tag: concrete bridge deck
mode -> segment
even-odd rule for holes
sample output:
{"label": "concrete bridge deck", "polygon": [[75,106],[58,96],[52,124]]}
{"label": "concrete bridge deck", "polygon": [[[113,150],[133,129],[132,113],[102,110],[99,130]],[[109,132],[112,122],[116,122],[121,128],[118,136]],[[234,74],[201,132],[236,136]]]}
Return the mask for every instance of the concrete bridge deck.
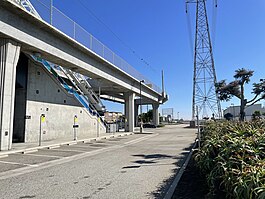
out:
{"label": "concrete bridge deck", "polygon": [[[16,4],[9,0],[3,0],[0,3],[1,14],[0,12],[0,36],[4,38],[9,38],[19,43],[21,47],[21,51],[33,54],[37,54],[49,61],[85,75],[93,79],[100,80],[103,85],[108,85],[108,88],[103,86],[106,90],[109,89],[114,93],[134,92],[139,95],[140,93],[140,89],[139,80],[133,77],[116,66],[84,46],[65,34],[44,21],[25,11]],[[142,84],[142,96],[154,102],[162,102],[163,98],[162,93],[159,93],[149,86]]]}

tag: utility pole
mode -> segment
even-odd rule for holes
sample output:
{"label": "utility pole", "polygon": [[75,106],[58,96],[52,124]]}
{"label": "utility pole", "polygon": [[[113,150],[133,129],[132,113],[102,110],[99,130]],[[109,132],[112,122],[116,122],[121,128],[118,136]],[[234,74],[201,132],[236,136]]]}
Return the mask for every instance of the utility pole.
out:
{"label": "utility pole", "polygon": [[162,92],[163,96],[165,92],[164,79],[164,70],[162,70]]}
{"label": "utility pole", "polygon": [[142,105],[142,83],[146,82],[144,81],[146,80],[140,80],[139,84],[140,82],[140,133],[143,133],[143,120]]}
{"label": "utility pole", "polygon": [[[203,118],[213,114],[217,118],[221,118],[221,109],[220,102],[216,94],[216,89],[215,85],[217,81],[216,78],[212,48],[207,14],[206,5],[206,0],[186,0],[186,6],[190,3],[196,4],[196,25],[195,42],[194,65],[193,88],[192,116],[192,120],[196,120],[196,108],[198,105],[198,110],[200,117]],[[188,6],[186,12],[188,15]]]}

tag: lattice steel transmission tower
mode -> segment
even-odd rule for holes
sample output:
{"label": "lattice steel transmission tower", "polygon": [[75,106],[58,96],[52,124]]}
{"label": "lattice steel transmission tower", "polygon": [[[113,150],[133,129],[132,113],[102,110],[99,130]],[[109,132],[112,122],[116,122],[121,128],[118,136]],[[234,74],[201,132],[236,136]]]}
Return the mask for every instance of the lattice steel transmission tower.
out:
{"label": "lattice steel transmission tower", "polygon": [[196,3],[196,24],[195,43],[194,66],[193,89],[192,115],[192,118],[195,119],[197,114],[196,110],[198,106],[198,118],[210,117],[213,115],[217,118],[221,118],[221,108],[219,99],[217,98],[215,85],[216,81],[216,75],[213,56],[212,47],[209,28],[207,12],[206,7],[206,0],[187,0],[186,3]]}

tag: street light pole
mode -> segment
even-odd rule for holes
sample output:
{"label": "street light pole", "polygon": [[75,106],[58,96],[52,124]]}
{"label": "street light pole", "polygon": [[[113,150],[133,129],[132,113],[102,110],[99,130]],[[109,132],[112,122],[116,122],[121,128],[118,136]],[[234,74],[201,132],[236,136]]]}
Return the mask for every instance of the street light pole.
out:
{"label": "street light pole", "polygon": [[142,83],[144,83],[144,80],[141,80],[140,83],[140,133],[144,132],[143,131],[143,127],[142,112],[142,92],[141,94],[142,90]]}

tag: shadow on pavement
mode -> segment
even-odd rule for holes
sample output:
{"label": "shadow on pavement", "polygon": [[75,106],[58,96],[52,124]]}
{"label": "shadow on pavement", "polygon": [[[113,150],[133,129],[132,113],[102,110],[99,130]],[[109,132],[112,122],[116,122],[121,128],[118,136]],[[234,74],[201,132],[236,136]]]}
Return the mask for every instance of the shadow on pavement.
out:
{"label": "shadow on pavement", "polygon": [[172,159],[176,161],[174,163],[175,167],[172,171],[173,175],[171,176],[167,179],[162,182],[157,186],[157,190],[148,194],[148,197],[157,199],[161,199],[164,198],[164,197],[179,171],[180,167],[182,166],[186,159],[189,153],[193,146],[193,144],[189,145],[191,146],[182,149],[183,152],[177,156],[173,156],[165,154],[137,154],[132,156],[137,157],[141,158],[142,159],[132,162],[139,165],[125,167],[123,168],[140,168],[141,166],[145,166],[147,165],[152,166],[157,166],[166,165],[164,164],[158,164],[159,160],[168,159]]}
{"label": "shadow on pavement", "polygon": [[165,154],[136,154],[131,156],[136,157],[142,158],[139,160],[133,161],[132,163],[137,165],[131,165],[123,167],[122,169],[137,169],[144,166],[157,166],[168,165],[168,163],[164,164],[163,163],[159,163],[159,160],[171,159],[175,161],[174,163],[169,163],[175,165],[175,167],[172,171],[173,175],[159,184],[156,191],[149,193],[148,194],[148,198],[162,199],[164,197],[179,171],[186,159],[189,153],[193,146],[193,142],[190,146],[182,149],[183,152],[176,156],[169,155]]}
{"label": "shadow on pavement", "polygon": [[136,157],[141,157],[145,159],[163,159],[168,158],[172,158],[175,156],[171,156],[163,154],[156,154],[146,155],[142,154],[139,154],[135,155],[132,156]]}
{"label": "shadow on pavement", "polygon": [[[139,157],[143,159],[135,161],[131,162],[139,165],[134,165],[123,167],[122,169],[139,168],[142,166],[146,166],[149,165],[154,164],[158,166],[159,165],[164,165],[162,164],[156,164],[158,160],[164,159],[167,158],[174,158],[172,159],[176,158],[174,156],[170,156],[162,154],[155,154],[147,155],[141,154],[138,154],[134,155],[131,156],[135,157]],[[148,159],[152,159],[153,160],[148,160]]]}
{"label": "shadow on pavement", "polygon": [[129,169],[136,168],[140,168],[142,166],[127,166],[122,168],[123,169]]}
{"label": "shadow on pavement", "polygon": [[184,163],[189,153],[188,151],[192,150],[193,144],[190,144],[190,146],[182,149],[183,151],[179,156],[171,157],[177,161],[173,163],[175,165],[175,169],[172,170],[173,175],[171,176],[167,179],[160,183],[160,184],[157,188],[157,190],[149,194],[152,198],[159,199],[160,199],[164,198],[171,184],[172,184],[178,173],[180,168]]}

